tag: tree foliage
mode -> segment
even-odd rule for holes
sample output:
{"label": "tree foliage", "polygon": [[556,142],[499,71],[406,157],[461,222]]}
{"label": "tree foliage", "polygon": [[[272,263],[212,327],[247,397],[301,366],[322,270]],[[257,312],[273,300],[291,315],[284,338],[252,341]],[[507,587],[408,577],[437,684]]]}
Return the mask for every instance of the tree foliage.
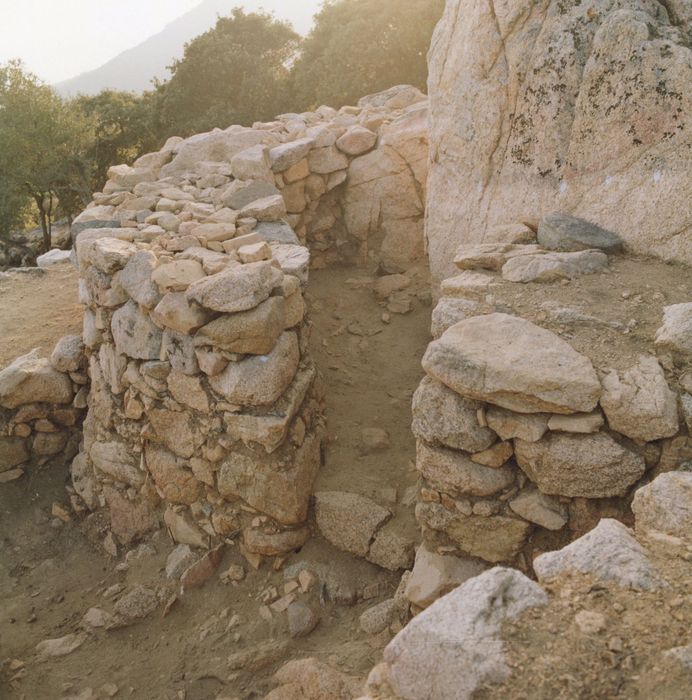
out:
{"label": "tree foliage", "polygon": [[163,129],[163,136],[189,134],[234,124],[249,124],[259,119],[269,119],[282,110],[287,98],[289,66],[297,50],[300,38],[288,23],[279,21],[264,13],[246,13],[236,8],[230,16],[219,18],[215,27],[186,45],[184,56],[170,67],[172,74],[171,80],[158,85],[155,98],[158,105],[160,123]]}
{"label": "tree foliage", "polygon": [[35,206],[43,232],[45,249],[49,248],[51,223],[59,202],[64,213],[71,214],[89,200],[90,181],[89,164],[83,155],[90,128],[75,111],[68,109],[52,89],[24,70],[20,62],[12,61],[0,67],[0,187],[3,205],[0,215],[0,227],[5,233],[17,224],[31,202]]}
{"label": "tree foliage", "polygon": [[322,104],[338,107],[357,102],[358,98],[400,84],[412,84],[425,92],[427,77],[427,53],[434,28],[442,14],[445,0],[326,0],[316,18],[314,28],[303,44],[301,54],[292,71],[293,93],[302,109],[314,108]]}

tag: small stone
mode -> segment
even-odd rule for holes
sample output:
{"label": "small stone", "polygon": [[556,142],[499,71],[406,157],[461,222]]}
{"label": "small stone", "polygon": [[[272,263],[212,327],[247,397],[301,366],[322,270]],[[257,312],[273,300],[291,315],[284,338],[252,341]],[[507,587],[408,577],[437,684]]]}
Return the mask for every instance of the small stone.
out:
{"label": "small stone", "polygon": [[238,249],[238,255],[242,263],[250,263],[267,260],[270,260],[272,256],[272,252],[270,247],[265,241],[242,246]]}
{"label": "small stone", "polygon": [[88,638],[86,634],[75,633],[77,634],[69,634],[61,638],[45,640],[36,645],[36,650],[40,661],[49,658],[60,657],[68,655],[83,645]]}
{"label": "small stone", "polygon": [[206,554],[198,561],[185,570],[181,577],[181,589],[184,593],[189,590],[203,586],[215,573],[221,562],[225,545],[222,544]]}
{"label": "small stone", "polygon": [[504,465],[513,455],[513,448],[511,442],[500,442],[485,450],[471,455],[471,460],[476,463],[489,467],[498,468]]}
{"label": "small stone", "polygon": [[158,607],[159,601],[156,592],[141,585],[136,587],[119,599],[114,606],[115,613],[126,621],[132,621],[144,618],[151,614]]}
{"label": "small stone", "polygon": [[692,540],[692,473],[686,472],[671,471],[659,475],[649,484],[637,490],[632,503],[632,510],[635,515],[636,530],[640,532],[655,531],[678,537],[687,540]]}
{"label": "small stone", "polygon": [[568,522],[565,510],[556,500],[547,496],[536,489],[529,489],[521,493],[515,498],[509,502],[510,508],[516,513],[525,519],[549,530],[559,530]]}
{"label": "small stone", "polygon": [[166,576],[170,579],[177,579],[192,565],[196,562],[197,557],[192,551],[188,544],[179,544],[169,555],[166,564]]}
{"label": "small stone", "polygon": [[579,251],[591,249],[600,249],[608,253],[616,253],[622,249],[622,240],[615,234],[583,219],[562,213],[553,213],[544,217],[539,224],[537,238],[540,245],[550,250],[563,251]]}
{"label": "small stone", "polygon": [[413,604],[421,608],[428,607],[436,600],[455,588],[468,579],[478,575],[484,571],[486,567],[484,563],[470,558],[464,559],[453,556],[442,556],[427,549],[424,544],[417,549],[414,567],[405,587],[405,596]]}
{"label": "small stone", "polygon": [[606,628],[606,620],[603,614],[582,610],[577,613],[575,617],[575,622],[582,633],[589,635],[595,635],[603,632]]}
{"label": "small stone", "polygon": [[368,609],[360,615],[359,622],[361,629],[366,633],[372,635],[378,634],[387,628],[394,619],[397,609],[394,599],[388,599]]}
{"label": "small stone", "polygon": [[220,575],[220,578],[225,581],[241,582],[245,578],[246,574],[244,567],[241,565],[236,564],[232,564],[229,568]]}
{"label": "small stone", "polygon": [[357,494],[344,492],[323,492],[314,493],[316,521],[319,531],[327,540],[340,549],[363,557],[367,555],[372,540],[377,528],[391,516],[390,512],[373,501]]}
{"label": "small stone", "polygon": [[307,604],[300,602],[293,602],[287,607],[289,633],[292,638],[298,638],[308,636],[315,628],[318,624],[320,619],[318,615]]}
{"label": "small stone", "polygon": [[620,522],[612,519],[603,518],[593,530],[560,550],[539,555],[533,562],[535,572],[541,581],[554,578],[566,573],[575,572],[590,574],[596,580],[614,583],[622,587],[638,590],[654,590],[666,586],[652,566],[644,549],[632,535],[630,530]]}
{"label": "small stone", "polygon": [[361,452],[364,454],[368,454],[388,449],[391,446],[389,434],[386,430],[377,428],[366,428],[361,431]]}
{"label": "small stone", "polygon": [[588,414],[577,414],[568,416],[560,415],[554,415],[549,418],[548,423],[548,429],[552,431],[574,433],[589,434],[598,432],[600,428],[604,425],[604,419],[601,411],[595,411]]}

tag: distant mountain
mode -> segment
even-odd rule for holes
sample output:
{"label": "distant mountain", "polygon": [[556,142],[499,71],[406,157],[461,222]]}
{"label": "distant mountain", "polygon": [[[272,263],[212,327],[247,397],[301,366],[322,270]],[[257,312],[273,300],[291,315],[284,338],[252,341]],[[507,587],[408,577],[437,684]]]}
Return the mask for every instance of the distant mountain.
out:
{"label": "distant mountain", "polygon": [[277,18],[290,20],[297,31],[304,34],[308,32],[312,22],[312,16],[319,6],[319,0],[301,0],[300,4],[282,0],[204,0],[201,4],[169,24],[160,32],[135,47],[123,52],[99,68],[54,85],[59,94],[67,97],[79,94],[96,94],[105,89],[112,89],[141,92],[151,88],[153,78],[168,78],[170,74],[166,69],[177,58],[182,58],[185,44],[214,26],[218,15],[227,15],[235,7],[242,6],[247,12],[262,9],[275,14]]}

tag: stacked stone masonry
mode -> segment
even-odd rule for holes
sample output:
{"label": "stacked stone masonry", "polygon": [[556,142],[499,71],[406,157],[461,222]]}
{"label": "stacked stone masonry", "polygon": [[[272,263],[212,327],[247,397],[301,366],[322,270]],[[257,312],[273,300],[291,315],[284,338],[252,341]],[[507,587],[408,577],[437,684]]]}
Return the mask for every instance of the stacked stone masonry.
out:
{"label": "stacked stone masonry", "polygon": [[339,111],[324,107],[313,113],[281,115],[276,121],[170,140],[160,152],[144,156],[133,164],[111,167],[106,187],[74,222],[75,256],[80,272],[80,296],[86,307],[83,332],[91,389],[82,450],[71,467],[74,487],[89,510],[105,512],[116,544],[128,545],[158,527],[162,519],[176,542],[204,548],[242,532],[242,546],[249,557],[280,556],[302,546],[310,535],[306,523],[313,482],[320,466],[323,423],[318,377],[307,352],[309,326],[303,294],[311,267],[377,256],[385,268],[396,270],[423,255],[423,209],[427,156],[425,95],[402,85]]}
{"label": "stacked stone masonry", "polygon": [[0,372],[0,483],[18,479],[28,467],[42,465],[55,455],[74,456],[78,449],[82,422],[87,402],[88,385],[83,344],[79,336],[67,336],[58,342],[50,358],[41,358],[37,350],[20,357]]}
{"label": "stacked stone masonry", "polygon": [[554,214],[542,220],[537,233],[517,224],[517,243],[461,245],[454,260],[461,273],[442,282],[440,300],[433,314],[433,339],[422,361],[426,374],[413,399],[413,429],[418,441],[417,468],[423,478],[416,513],[428,551],[495,563],[508,562],[527,570],[535,552],[563,545],[593,525],[584,522],[584,512],[609,512],[626,520],[633,491],[654,474],[683,468],[690,456],[692,328],[692,303],[668,306],[650,353],[623,371],[599,367],[555,333],[521,317],[492,295],[500,277],[515,284],[573,279],[603,269],[621,246],[614,235],[578,218]]}

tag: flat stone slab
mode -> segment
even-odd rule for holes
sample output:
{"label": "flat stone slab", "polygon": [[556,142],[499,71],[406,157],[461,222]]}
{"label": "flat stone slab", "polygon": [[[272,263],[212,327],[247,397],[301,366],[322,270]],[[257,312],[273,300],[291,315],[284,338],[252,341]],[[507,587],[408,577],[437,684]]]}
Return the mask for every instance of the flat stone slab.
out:
{"label": "flat stone slab", "polygon": [[450,328],[438,339],[429,345],[422,362],[425,372],[464,397],[485,401],[521,413],[549,412],[563,414],[593,411],[601,395],[601,386],[591,361],[553,333],[521,318],[498,313],[462,320]]}
{"label": "flat stone slab", "polygon": [[622,240],[615,234],[597,225],[580,218],[561,213],[552,213],[543,218],[539,224],[537,238],[540,245],[548,249],[558,251],[577,251],[591,249],[599,249],[609,253],[615,253],[620,251],[623,245]]}

